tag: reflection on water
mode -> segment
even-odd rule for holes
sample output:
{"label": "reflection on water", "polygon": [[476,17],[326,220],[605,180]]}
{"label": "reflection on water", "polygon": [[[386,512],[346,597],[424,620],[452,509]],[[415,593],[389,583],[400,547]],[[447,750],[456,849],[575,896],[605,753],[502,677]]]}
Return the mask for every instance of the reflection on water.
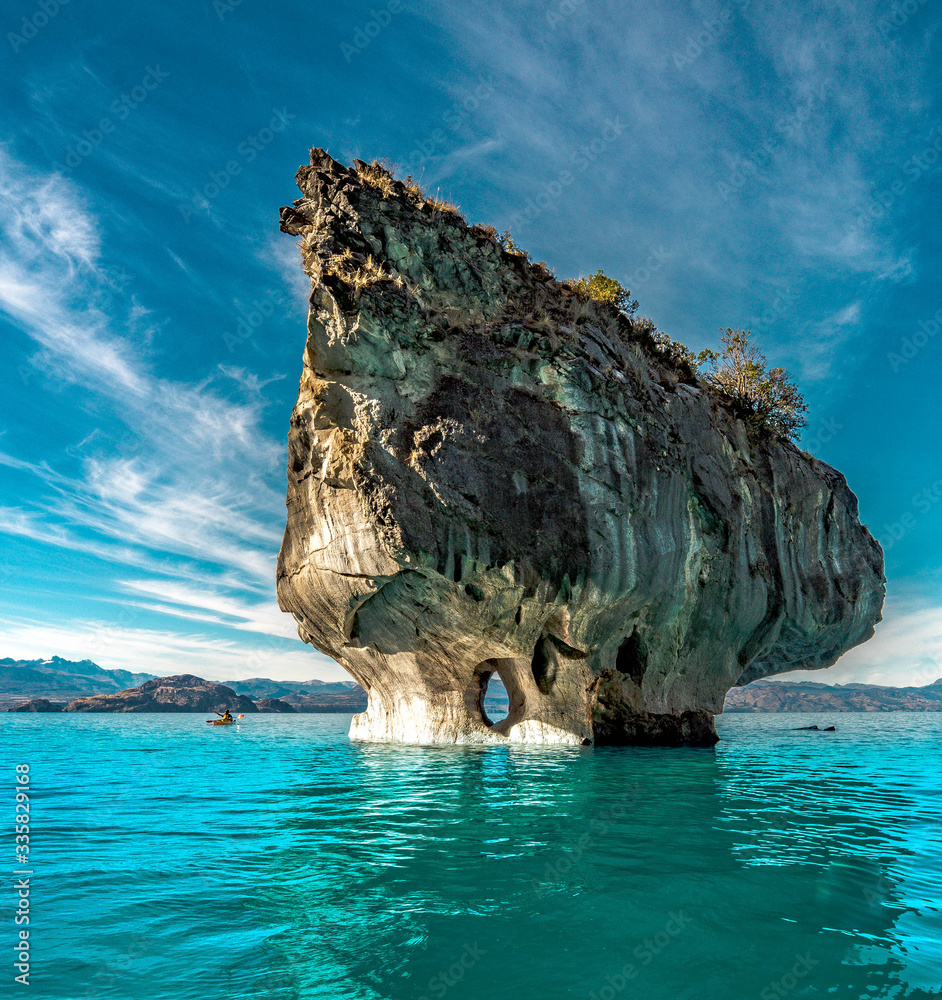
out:
{"label": "reflection on water", "polygon": [[262,717],[232,733],[205,735],[186,717],[89,717],[4,723],[0,735],[33,742],[34,771],[59,766],[41,808],[45,842],[45,997],[85,995],[75,984],[95,975],[98,995],[123,997],[383,998],[644,998],[935,997],[942,993],[942,848],[937,811],[942,718],[896,715],[839,717],[837,734],[792,731],[795,717],[738,715],[719,720],[722,741],[715,750],[615,748],[406,747],[348,742],[345,717]]}

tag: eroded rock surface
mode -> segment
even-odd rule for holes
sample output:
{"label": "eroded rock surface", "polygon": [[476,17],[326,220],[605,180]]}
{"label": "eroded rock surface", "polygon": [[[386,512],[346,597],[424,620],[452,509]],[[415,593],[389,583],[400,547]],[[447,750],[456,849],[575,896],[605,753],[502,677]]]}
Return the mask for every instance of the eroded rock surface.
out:
{"label": "eroded rock surface", "polygon": [[[614,309],[587,302],[483,229],[359,163],[349,170],[316,148],[296,176],[303,197],[282,211],[282,230],[298,236],[312,291],[303,369],[289,435],[288,520],[278,566],[278,601],[297,620],[300,637],[340,662],[369,693],[368,709],[353,719],[352,737],[416,742],[713,743],[713,719],[733,685],[793,668],[820,669],[873,634],[884,596],[882,551],[858,519],[856,499],[839,473],[784,441],[754,433]],[[493,726],[482,711],[483,693],[496,672],[509,692],[509,717]]]}

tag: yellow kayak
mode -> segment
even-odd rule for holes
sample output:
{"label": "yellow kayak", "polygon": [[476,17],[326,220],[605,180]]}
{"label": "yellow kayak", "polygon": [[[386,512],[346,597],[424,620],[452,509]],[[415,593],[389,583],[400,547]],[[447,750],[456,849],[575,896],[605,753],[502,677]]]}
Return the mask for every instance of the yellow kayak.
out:
{"label": "yellow kayak", "polygon": [[214,720],[206,720],[207,724],[218,725],[232,725],[238,720],[244,718],[244,713],[232,718],[226,719],[221,718]]}

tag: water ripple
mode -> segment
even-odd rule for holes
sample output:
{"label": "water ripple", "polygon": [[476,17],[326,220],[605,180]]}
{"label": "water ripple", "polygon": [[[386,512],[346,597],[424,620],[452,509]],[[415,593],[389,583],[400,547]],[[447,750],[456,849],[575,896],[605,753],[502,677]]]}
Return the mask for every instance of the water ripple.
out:
{"label": "water ripple", "polygon": [[207,733],[193,716],[0,716],[4,760],[30,762],[33,787],[35,978],[48,1000],[79,997],[310,1000],[418,1000],[432,998],[676,998],[937,997],[942,993],[942,829],[937,811],[942,718],[902,714],[837,716],[837,733],[797,732],[790,716],[731,716],[718,721],[723,740],[713,751],[608,748],[402,747],[350,743],[346,717],[261,715],[233,731]]}

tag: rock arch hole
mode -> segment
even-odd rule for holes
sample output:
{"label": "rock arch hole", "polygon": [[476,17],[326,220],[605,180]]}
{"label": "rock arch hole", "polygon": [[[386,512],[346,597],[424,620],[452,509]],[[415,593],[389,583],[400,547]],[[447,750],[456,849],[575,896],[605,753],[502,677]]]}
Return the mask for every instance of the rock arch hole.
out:
{"label": "rock arch hole", "polygon": [[526,716],[526,698],[524,688],[520,685],[517,671],[526,669],[526,661],[494,658],[479,663],[475,669],[465,697],[465,702],[470,714],[488,728],[504,734]]}
{"label": "rock arch hole", "polygon": [[530,669],[534,680],[539,690],[544,694],[550,694],[558,676],[560,656],[564,660],[582,660],[586,658],[586,653],[570,645],[549,632],[545,632],[537,642],[531,660]]}
{"label": "rock arch hole", "polygon": [[549,654],[547,637],[541,637],[536,643],[530,666],[533,678],[538,688],[543,694],[547,694],[551,691],[556,674],[554,662]]}
{"label": "rock arch hole", "polygon": [[498,673],[494,672],[486,678],[482,701],[482,709],[485,722],[491,725],[496,725],[504,721],[509,716],[509,695],[505,686]]}
{"label": "rock arch hole", "polygon": [[623,641],[619,647],[616,656],[616,670],[621,673],[627,674],[632,681],[640,687],[647,667],[648,657],[647,647],[636,628]]}

